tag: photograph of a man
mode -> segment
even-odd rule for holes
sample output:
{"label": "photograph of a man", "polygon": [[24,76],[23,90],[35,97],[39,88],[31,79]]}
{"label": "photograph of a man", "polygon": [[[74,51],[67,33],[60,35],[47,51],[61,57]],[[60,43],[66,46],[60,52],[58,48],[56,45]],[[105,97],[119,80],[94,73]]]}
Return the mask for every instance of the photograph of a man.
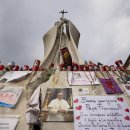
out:
{"label": "photograph of a man", "polygon": [[64,93],[60,92],[57,94],[57,98],[51,101],[48,106],[49,112],[48,119],[46,120],[51,121],[64,121],[64,116],[66,112],[67,114],[67,112],[70,107],[66,100],[63,99],[63,94]]}
{"label": "photograph of a man", "polygon": [[44,110],[48,113],[44,114],[46,115],[45,121],[60,121],[58,122],[67,121],[73,121],[73,114],[72,103],[73,105],[72,100],[72,89],[70,88],[64,88],[62,89],[56,88],[52,89],[48,89],[46,93],[44,104],[43,109],[44,107]]}

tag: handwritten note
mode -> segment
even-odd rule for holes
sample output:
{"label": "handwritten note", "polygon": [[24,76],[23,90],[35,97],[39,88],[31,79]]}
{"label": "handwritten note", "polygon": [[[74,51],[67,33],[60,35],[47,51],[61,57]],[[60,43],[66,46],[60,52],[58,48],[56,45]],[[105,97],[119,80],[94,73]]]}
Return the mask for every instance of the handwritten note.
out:
{"label": "handwritten note", "polygon": [[125,101],[124,97],[108,96],[77,96],[73,98],[74,110],[74,118],[75,130],[130,130],[130,108]]}

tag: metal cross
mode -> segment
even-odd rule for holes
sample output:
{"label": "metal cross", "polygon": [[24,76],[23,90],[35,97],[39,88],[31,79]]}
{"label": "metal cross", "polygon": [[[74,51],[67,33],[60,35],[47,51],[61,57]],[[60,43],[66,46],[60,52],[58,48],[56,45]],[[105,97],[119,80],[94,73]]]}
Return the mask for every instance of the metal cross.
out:
{"label": "metal cross", "polygon": [[64,14],[69,12],[63,10],[60,12],[58,13],[62,13],[62,18],[64,18]]}

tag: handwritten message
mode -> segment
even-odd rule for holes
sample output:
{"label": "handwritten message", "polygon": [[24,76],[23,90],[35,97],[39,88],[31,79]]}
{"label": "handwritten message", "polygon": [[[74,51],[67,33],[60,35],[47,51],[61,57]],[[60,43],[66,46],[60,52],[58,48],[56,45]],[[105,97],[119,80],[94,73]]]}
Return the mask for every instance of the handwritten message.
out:
{"label": "handwritten message", "polygon": [[130,130],[130,109],[126,102],[125,103],[124,97],[108,96],[77,96],[73,98],[74,110],[74,118],[75,130]]}

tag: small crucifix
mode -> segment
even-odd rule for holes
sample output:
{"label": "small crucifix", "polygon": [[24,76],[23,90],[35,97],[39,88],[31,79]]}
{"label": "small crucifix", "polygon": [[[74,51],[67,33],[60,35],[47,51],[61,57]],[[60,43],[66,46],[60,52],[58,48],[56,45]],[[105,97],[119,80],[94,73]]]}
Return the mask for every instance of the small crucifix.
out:
{"label": "small crucifix", "polygon": [[60,12],[58,13],[62,13],[62,18],[64,18],[64,14],[69,12],[63,10]]}

